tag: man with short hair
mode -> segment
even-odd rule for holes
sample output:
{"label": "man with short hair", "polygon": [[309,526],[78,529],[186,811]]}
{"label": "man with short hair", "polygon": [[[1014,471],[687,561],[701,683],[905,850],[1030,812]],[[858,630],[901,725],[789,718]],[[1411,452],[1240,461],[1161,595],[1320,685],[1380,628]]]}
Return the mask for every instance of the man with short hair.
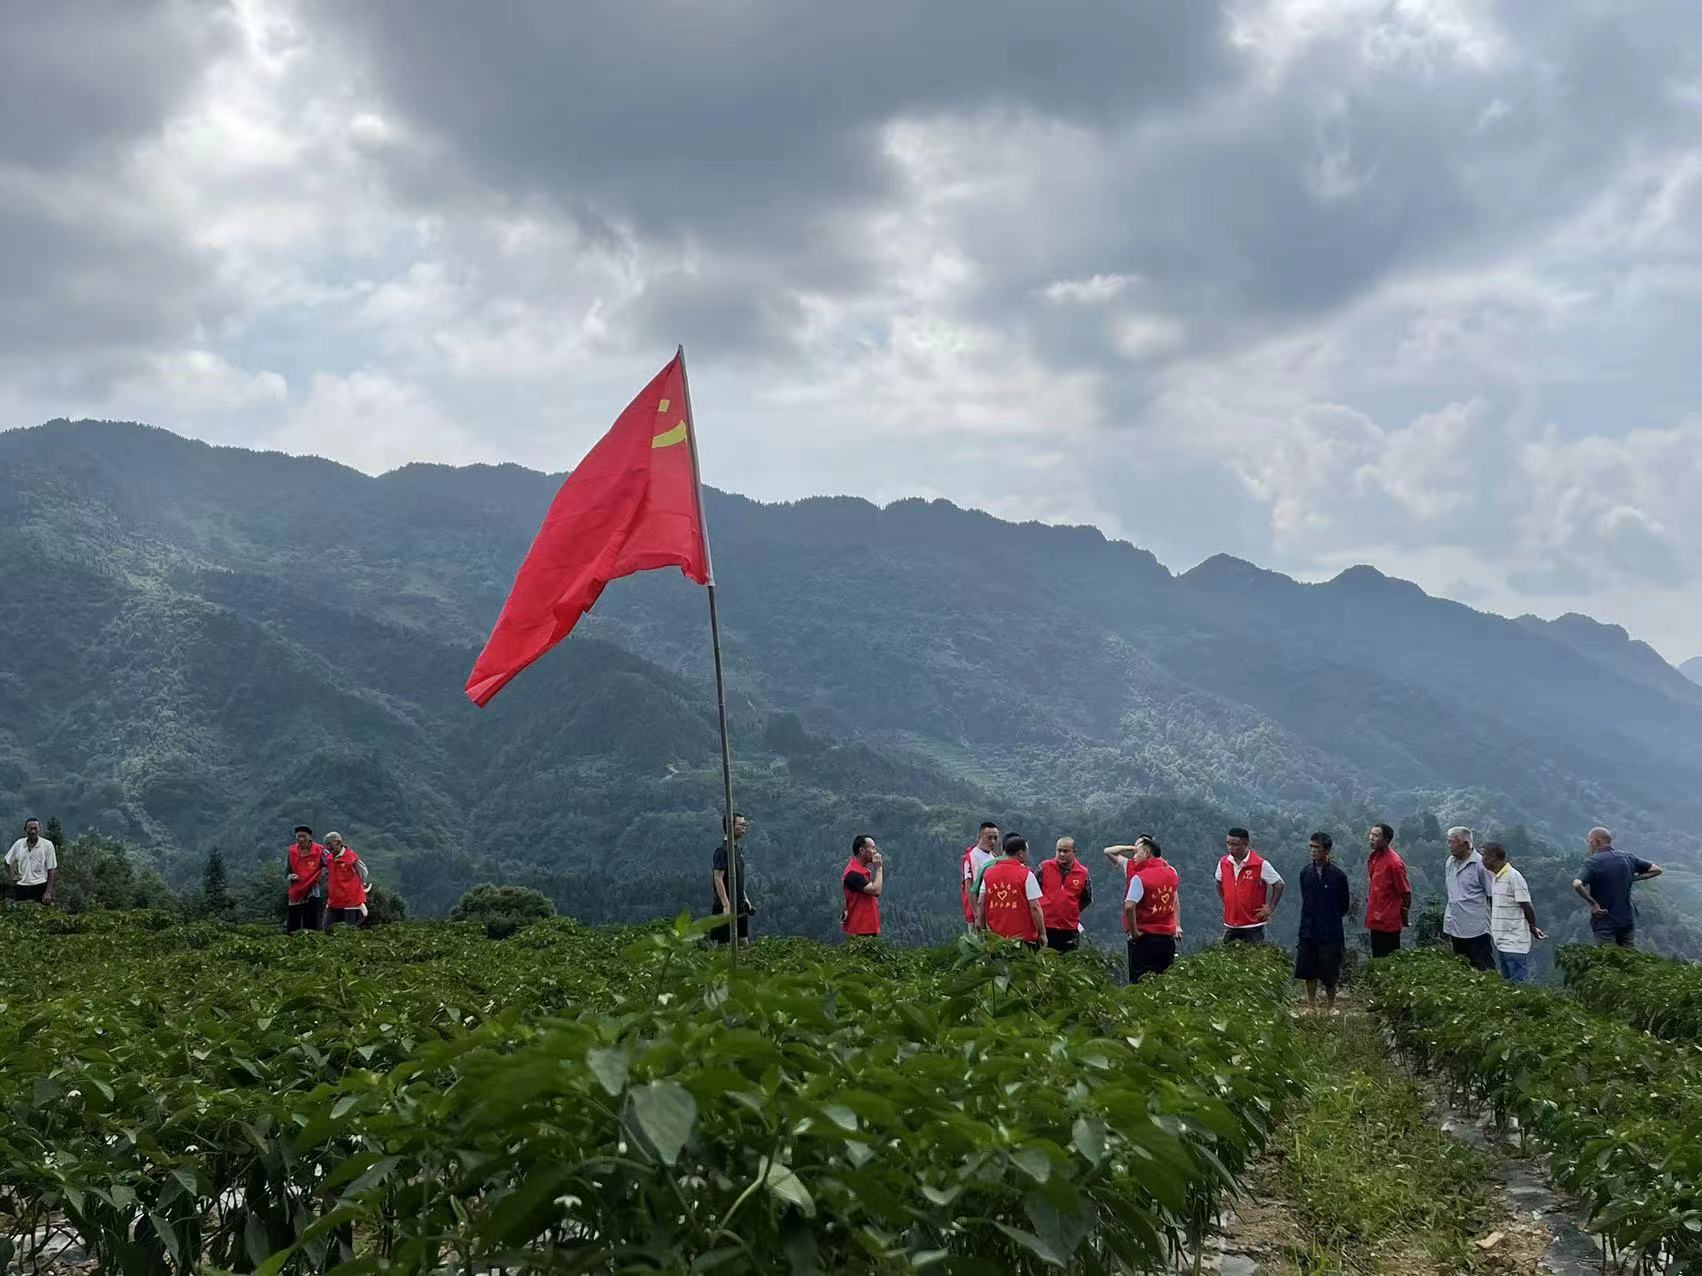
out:
{"label": "man with short hair", "polygon": [[1220,861],[1216,877],[1217,891],[1223,906],[1225,942],[1264,943],[1266,923],[1274,913],[1284,891],[1284,881],[1276,868],[1249,846],[1250,834],[1245,828],[1229,829],[1225,841],[1226,853]]}
{"label": "man with short hair", "polygon": [[1073,951],[1079,946],[1081,930],[1080,914],[1092,901],[1091,883],[1087,869],[1078,858],[1074,839],[1067,836],[1057,839],[1054,857],[1043,862],[1038,875],[1047,947],[1057,951]]}
{"label": "man with short hair", "polygon": [[[749,821],[742,813],[734,811],[731,818],[734,848],[734,867],[739,897],[738,909],[732,908],[727,880],[729,864],[725,839],[717,845],[712,858],[713,915],[735,914],[739,946],[747,946],[750,938],[750,920],[754,913],[748,891],[748,880],[742,846],[743,839],[748,831]],[[711,929],[709,938],[718,943],[731,943],[731,925],[724,923]],[[727,828],[727,821],[723,819],[723,833]]]}
{"label": "man with short hair", "polygon": [[963,910],[966,926],[972,934],[976,928],[975,892],[981,873],[999,857],[1001,837],[998,825],[986,820],[980,827],[977,840],[964,850],[960,862],[960,872]]}
{"label": "man with short hair", "polygon": [[1473,843],[1472,829],[1456,825],[1447,831],[1449,854],[1443,865],[1446,893],[1443,932],[1451,941],[1454,953],[1465,958],[1475,970],[1496,971],[1494,944],[1490,936],[1490,913],[1493,879]]}
{"label": "man with short hair", "polygon": [[1309,839],[1310,862],[1299,874],[1302,901],[1294,975],[1305,983],[1308,1009],[1315,1010],[1317,985],[1324,984],[1328,1011],[1333,1014],[1345,946],[1344,918],[1351,907],[1349,882],[1345,873],[1332,861],[1333,839],[1329,833],[1316,831]]}
{"label": "man with short hair", "polygon": [[5,857],[5,864],[16,875],[12,890],[13,898],[20,901],[34,901],[46,906],[52,906],[57,873],[57,851],[52,841],[41,836],[39,820],[32,817],[24,821],[23,836],[12,844]]}
{"label": "man with short hair", "polygon": [[1481,850],[1483,862],[1493,881],[1491,901],[1491,936],[1495,946],[1497,966],[1505,980],[1516,983],[1528,982],[1532,941],[1548,938],[1537,924],[1528,886],[1521,873],[1508,862],[1504,847],[1499,842],[1487,842]]}
{"label": "man with short hair", "polygon": [[1149,974],[1162,974],[1174,962],[1181,934],[1179,924],[1179,879],[1175,869],[1164,860],[1158,840],[1143,834],[1134,843],[1104,848],[1107,858],[1127,866],[1128,878],[1124,897],[1123,924],[1127,937],[1128,980],[1133,985]]}
{"label": "man with short hair", "polygon": [[1364,922],[1370,938],[1370,954],[1373,959],[1387,957],[1400,949],[1402,931],[1409,925],[1412,895],[1409,878],[1402,859],[1394,847],[1394,829],[1385,822],[1371,827],[1367,836],[1370,850],[1366,862],[1368,879],[1367,908]]}
{"label": "man with short hair", "polygon": [[363,861],[344,841],[340,833],[330,832],[326,835],[327,869],[327,883],[324,927],[328,929],[339,922],[365,928],[368,921],[366,902],[370,873]]}
{"label": "man with short hair", "polygon": [[878,938],[880,930],[879,900],[884,886],[884,860],[872,836],[864,834],[853,838],[850,859],[842,876],[844,903],[842,914],[842,931],[848,936]]}
{"label": "man with short hair", "polygon": [[321,929],[325,874],[329,858],[326,848],[314,840],[312,828],[304,824],[296,826],[295,839],[289,846],[286,872],[287,894],[286,932]]}
{"label": "man with short hair", "polygon": [[1651,880],[1663,872],[1658,865],[1621,851],[1613,846],[1612,833],[1598,826],[1588,833],[1588,857],[1572,887],[1590,907],[1593,939],[1597,945],[1635,947],[1636,912],[1632,900],[1633,882]]}
{"label": "man with short hair", "polygon": [[1027,862],[1028,846],[1025,838],[1014,832],[1004,836],[1002,858],[985,869],[981,874],[977,889],[977,921],[981,929],[1006,938],[1020,940],[1031,949],[1039,950],[1044,921],[1040,905],[1040,887]]}

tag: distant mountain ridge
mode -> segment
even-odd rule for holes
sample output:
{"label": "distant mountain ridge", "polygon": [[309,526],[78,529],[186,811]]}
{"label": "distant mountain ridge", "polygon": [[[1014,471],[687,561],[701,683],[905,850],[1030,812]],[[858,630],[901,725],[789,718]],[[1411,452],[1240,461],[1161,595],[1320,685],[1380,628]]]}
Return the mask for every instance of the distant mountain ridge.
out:
{"label": "distant mountain ridge", "polygon": [[[1552,622],[1487,616],[1361,565],[1313,585],[1222,555],[1175,576],[1149,553],[1087,529],[1018,525],[940,502],[820,498],[769,506],[713,490],[706,497],[722,599],[741,789],[768,819],[762,835],[798,848],[797,872],[819,873],[848,833],[899,825],[949,846],[981,810],[1110,813],[1153,794],[1229,812],[1431,812],[1479,827],[1527,823],[1572,846],[1598,821],[1654,853],[1692,854],[1702,817],[1702,689],[1619,628],[1572,615]],[[703,593],[667,572],[615,584],[579,632],[480,713],[459,690],[559,478],[511,466],[407,466],[375,479],[327,461],[209,446],[141,425],[57,422],[0,435],[0,467],[13,498],[0,507],[0,810],[36,806],[178,856],[219,844],[258,856],[306,809],[348,824],[371,848],[465,875],[487,860],[553,870],[684,861],[695,876],[717,790]]]}
{"label": "distant mountain ridge", "polygon": [[1698,685],[1702,685],[1702,656],[1691,658],[1679,666],[1679,671]]}

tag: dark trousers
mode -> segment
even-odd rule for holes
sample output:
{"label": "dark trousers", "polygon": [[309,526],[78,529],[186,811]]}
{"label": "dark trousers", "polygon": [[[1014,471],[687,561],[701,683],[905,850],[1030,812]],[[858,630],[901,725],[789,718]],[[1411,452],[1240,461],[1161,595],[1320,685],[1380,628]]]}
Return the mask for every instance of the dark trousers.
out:
{"label": "dark trousers", "polygon": [[1176,954],[1176,941],[1173,935],[1146,934],[1132,937],[1127,941],[1129,982],[1137,983],[1146,975],[1163,973],[1174,962]]}
{"label": "dark trousers", "polygon": [[1074,951],[1079,947],[1080,939],[1080,932],[1074,929],[1047,927],[1046,932],[1046,946],[1055,951],[1065,952]]}
{"label": "dark trousers", "polygon": [[1261,944],[1265,942],[1265,929],[1263,925],[1249,927],[1225,928],[1224,937],[1224,943],[1240,943]]}
{"label": "dark trousers", "polygon": [[322,926],[322,913],[323,901],[317,897],[310,897],[298,903],[288,903],[286,929],[289,933],[301,930],[319,930]]}
{"label": "dark trousers", "polygon": [[1369,931],[1371,955],[1373,959],[1388,957],[1398,951],[1401,946],[1401,931]]}
{"label": "dark trousers", "polygon": [[[709,931],[709,938],[715,943],[729,943],[731,938],[729,925],[724,921]],[[748,941],[750,933],[750,918],[748,913],[741,913],[737,919],[738,938],[743,941]],[[725,913],[717,913],[718,916],[724,917]]]}
{"label": "dark trousers", "polygon": [[1497,968],[1493,943],[1491,937],[1487,934],[1468,938],[1450,937],[1454,953],[1465,958],[1474,970],[1494,972]]}
{"label": "dark trousers", "polygon": [[1616,946],[1635,949],[1635,926],[1624,926],[1592,930],[1593,943],[1598,946]]}
{"label": "dark trousers", "polygon": [[45,902],[46,882],[29,885],[16,884],[11,888],[14,900],[24,901]]}
{"label": "dark trousers", "polygon": [[358,907],[334,907],[325,909],[324,925],[326,929],[338,923],[353,925],[360,928],[368,928],[370,918]]}

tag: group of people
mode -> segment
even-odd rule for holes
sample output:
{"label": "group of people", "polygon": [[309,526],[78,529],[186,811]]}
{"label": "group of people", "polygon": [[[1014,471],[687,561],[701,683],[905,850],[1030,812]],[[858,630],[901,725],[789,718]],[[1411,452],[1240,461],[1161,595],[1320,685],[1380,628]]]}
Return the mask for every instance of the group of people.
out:
{"label": "group of people", "polygon": [[[1029,841],[986,820],[960,858],[961,905],[968,929],[1068,952],[1081,943],[1083,910],[1093,903],[1092,879],[1072,837],[1058,838],[1053,856],[1031,869]],[[1499,841],[1477,845],[1471,828],[1449,828],[1442,934],[1475,969],[1498,972],[1511,983],[1529,980],[1532,943],[1548,938],[1538,924],[1528,884]],[[1181,938],[1178,874],[1155,837],[1144,833],[1131,843],[1105,847],[1103,853],[1119,879],[1130,982],[1165,971],[1175,959]],[[1333,837],[1322,830],[1308,838],[1309,860],[1298,875],[1300,911],[1294,970],[1314,1007],[1320,986],[1333,1009],[1347,946],[1346,919],[1354,907],[1348,874],[1335,862]],[[1287,890],[1281,872],[1252,846],[1248,829],[1230,828],[1214,876],[1225,943],[1261,944]],[[1661,875],[1659,866],[1616,849],[1610,831],[1599,827],[1588,833],[1588,856],[1572,887],[1588,905],[1595,942],[1631,946],[1636,942],[1632,884]],[[1411,923],[1412,886],[1391,825],[1380,822],[1367,830],[1365,927],[1373,960],[1395,953]],[[849,937],[879,936],[885,861],[872,835],[856,836],[841,878],[841,929]],[[736,812],[731,822],[740,907],[731,907],[726,845],[718,846],[712,863],[713,914],[736,913],[739,942],[748,942],[751,913],[741,850],[749,821]],[[724,923],[710,933],[721,943],[732,937]]]}
{"label": "group of people", "polygon": [[313,830],[305,824],[297,826],[287,852],[285,875],[287,898],[286,931],[325,930],[338,923],[367,927],[370,923],[367,896],[371,876],[364,862],[337,832],[327,832],[324,845],[314,840]]}

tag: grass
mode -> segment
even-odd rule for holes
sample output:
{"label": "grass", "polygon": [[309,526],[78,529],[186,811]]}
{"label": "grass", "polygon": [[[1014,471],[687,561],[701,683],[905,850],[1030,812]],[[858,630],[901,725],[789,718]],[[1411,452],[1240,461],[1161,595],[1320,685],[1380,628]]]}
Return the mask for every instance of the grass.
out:
{"label": "grass", "polygon": [[1290,1202],[1313,1251],[1298,1260],[1304,1272],[1408,1270],[1419,1255],[1442,1271],[1465,1271],[1475,1266],[1470,1241],[1501,1213],[1492,1189],[1496,1180],[1484,1156],[1441,1133],[1426,1094],[1386,1054],[1372,1021],[1352,1012],[1337,1018],[1303,1018],[1296,1027],[1306,1088],[1304,1099],[1276,1136],[1272,1186]]}

